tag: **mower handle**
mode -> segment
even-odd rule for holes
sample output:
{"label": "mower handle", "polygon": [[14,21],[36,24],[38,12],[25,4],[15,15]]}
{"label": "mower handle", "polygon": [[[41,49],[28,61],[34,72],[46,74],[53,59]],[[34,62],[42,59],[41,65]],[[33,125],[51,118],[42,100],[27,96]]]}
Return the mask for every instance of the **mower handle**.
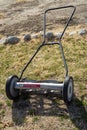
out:
{"label": "mower handle", "polygon": [[61,35],[60,40],[61,40],[70,22],[75,12],[76,8],[77,7],[71,5],[69,6],[62,6],[57,8],[53,8],[47,9],[44,13],[44,33],[43,38],[45,42],[46,27],[46,13],[53,10],[64,9],[69,8],[73,8],[73,11],[67,22],[65,27]]}
{"label": "mower handle", "polygon": [[32,61],[38,52],[41,48],[42,46],[47,45],[59,44],[60,46],[61,51],[63,60],[64,61],[64,65],[66,70],[66,76],[68,76],[68,69],[65,58],[62,45],[61,42],[57,43],[53,43],[55,42],[51,43],[53,42],[46,44],[45,41],[46,25],[46,13],[52,10],[60,9],[69,8],[73,8],[74,9],[70,17],[69,18],[67,23],[64,29],[60,38],[60,40],[61,40],[64,34],[66,29],[69,24],[71,19],[72,19],[72,15],[73,16],[76,9],[76,7],[72,6],[62,6],[64,7],[55,8],[51,8],[46,10],[44,14],[44,33],[43,37],[44,39],[42,43],[37,49],[31,58],[28,62],[24,67],[19,78],[19,82],[21,80],[24,72],[28,66]]}

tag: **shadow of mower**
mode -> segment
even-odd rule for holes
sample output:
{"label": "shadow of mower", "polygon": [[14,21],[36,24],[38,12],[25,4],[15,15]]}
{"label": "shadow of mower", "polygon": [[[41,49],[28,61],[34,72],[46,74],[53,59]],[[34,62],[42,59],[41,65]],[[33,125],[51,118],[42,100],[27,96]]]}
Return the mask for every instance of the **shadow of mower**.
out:
{"label": "shadow of mower", "polygon": [[26,94],[21,96],[19,100],[18,101],[14,101],[12,107],[12,118],[16,125],[23,125],[23,124],[25,121],[26,116],[49,116],[62,117],[66,119],[66,120],[70,118],[70,119],[75,126],[80,130],[80,129],[87,130],[87,106],[85,109],[85,106],[83,104],[83,100],[85,96],[87,96],[87,95],[84,95],[82,97],[80,101],[75,95],[74,101],[71,103],[72,104],[68,106],[64,104],[64,102],[59,99],[57,94],[47,94],[43,95],[37,94],[33,94],[29,95],[29,93]]}

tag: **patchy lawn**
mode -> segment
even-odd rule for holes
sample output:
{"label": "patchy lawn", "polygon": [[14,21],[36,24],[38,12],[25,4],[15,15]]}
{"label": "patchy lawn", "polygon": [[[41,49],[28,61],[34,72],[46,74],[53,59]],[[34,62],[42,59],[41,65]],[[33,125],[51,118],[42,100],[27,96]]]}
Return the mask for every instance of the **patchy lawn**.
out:
{"label": "patchy lawn", "polygon": [[[58,96],[54,94],[50,95],[38,95],[34,94],[28,95],[22,95],[19,100],[14,102],[9,100],[6,96],[5,91],[5,84],[8,77],[9,76],[15,74],[19,76],[22,69],[25,64],[35,51],[37,47],[40,43],[41,42],[39,39],[30,41],[29,43],[24,43],[22,42],[18,44],[14,45],[0,45],[0,99],[0,129],[11,130],[49,130],[81,130],[87,130],[87,40],[86,35],[82,37],[79,36],[75,37],[67,37],[63,39],[63,45],[66,58],[69,70],[69,75],[73,76],[74,80],[74,84],[75,97],[73,103],[69,106],[66,105]],[[59,49],[57,45],[53,46],[47,47],[43,47],[41,51],[38,53],[36,57],[25,72],[23,77],[27,77],[30,79],[37,79],[35,80],[44,79],[53,79],[62,80],[64,76],[65,72],[61,58],[61,55]]]}

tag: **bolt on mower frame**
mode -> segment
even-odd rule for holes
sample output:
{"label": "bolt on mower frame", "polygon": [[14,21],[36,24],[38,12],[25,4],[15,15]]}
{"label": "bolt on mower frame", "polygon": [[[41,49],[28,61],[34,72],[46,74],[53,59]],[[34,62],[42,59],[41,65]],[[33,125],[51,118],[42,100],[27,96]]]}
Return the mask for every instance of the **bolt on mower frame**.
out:
{"label": "bolt on mower frame", "polygon": [[[39,46],[31,58],[28,62],[24,67],[22,70],[19,78],[15,75],[9,77],[6,82],[6,94],[9,99],[14,100],[18,98],[19,96],[19,90],[24,90],[37,89],[56,90],[60,90],[62,93],[63,98],[65,102],[66,103],[70,104],[73,98],[73,78],[70,76],[68,76],[68,68],[65,57],[62,44],[61,41],[64,34],[74,14],[76,9],[76,7],[72,6],[62,6],[64,7],[53,8],[47,9],[44,13],[44,22],[43,29],[44,27],[43,38],[43,42]],[[36,81],[26,81],[22,79],[24,71],[25,71],[28,66],[32,61],[36,55],[43,46],[54,45],[56,44],[60,47],[61,55],[62,53],[62,58],[64,65],[66,73],[64,82],[59,82],[57,81],[55,82],[51,80],[49,82],[47,81],[40,81],[42,82]],[[59,40],[56,43],[55,41],[53,42],[46,41],[46,19],[47,21],[46,17],[47,13],[54,10],[66,9],[67,8],[72,8],[73,10],[71,15],[68,20],[64,29],[61,35]]]}

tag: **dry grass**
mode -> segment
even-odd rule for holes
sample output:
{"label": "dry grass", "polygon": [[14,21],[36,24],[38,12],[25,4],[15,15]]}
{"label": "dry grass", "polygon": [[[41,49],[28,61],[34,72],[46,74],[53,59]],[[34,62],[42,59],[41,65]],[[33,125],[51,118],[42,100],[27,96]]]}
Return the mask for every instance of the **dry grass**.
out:
{"label": "dry grass", "polygon": [[[35,51],[37,47],[40,43],[40,40],[32,41],[28,43],[20,43],[16,45],[11,45],[3,46],[5,45],[0,45],[0,95],[0,129],[11,130],[19,129],[20,130],[27,130],[25,129],[32,130],[64,130],[86,130],[87,128],[87,40],[86,36],[80,37],[82,36],[74,37],[68,37],[64,38],[63,43],[64,50],[67,62],[69,69],[69,75],[73,76],[74,80],[75,88],[75,99],[71,105],[70,106],[66,106],[66,104],[60,99],[55,95],[47,95],[49,96],[41,95],[31,95],[30,97],[26,95],[22,95],[18,101],[14,102],[8,100],[5,94],[5,82],[9,75],[11,75],[15,74],[19,76],[22,68]],[[51,47],[43,47],[41,51],[38,53],[36,57],[30,65],[24,75],[25,78],[26,76],[30,79],[53,79],[62,80],[65,72],[63,67],[62,64],[61,55],[58,46],[53,46]]]}
{"label": "dry grass", "polygon": [[4,18],[4,14],[2,13],[0,13],[0,19],[3,19]]}

